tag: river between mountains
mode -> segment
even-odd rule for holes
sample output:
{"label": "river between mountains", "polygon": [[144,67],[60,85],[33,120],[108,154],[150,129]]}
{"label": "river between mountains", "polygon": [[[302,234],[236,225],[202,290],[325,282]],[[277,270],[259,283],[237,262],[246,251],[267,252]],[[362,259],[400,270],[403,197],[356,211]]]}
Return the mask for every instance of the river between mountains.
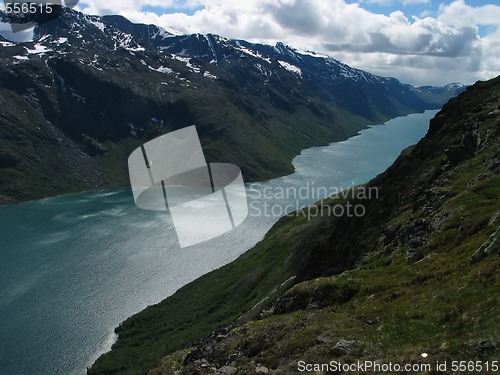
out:
{"label": "river between mountains", "polygon": [[[114,339],[113,329],[123,320],[150,305],[161,301],[192,280],[233,260],[260,241],[279,216],[293,208],[309,204],[322,198],[324,194],[366,182],[386,169],[406,147],[417,142],[425,135],[430,120],[438,111],[427,112],[396,118],[383,125],[372,126],[346,141],[305,150],[293,160],[295,174],[269,181],[247,185],[249,216],[240,226],[224,235],[195,246],[180,248],[172,223],[166,214],[141,210],[135,206],[130,189],[102,192],[89,192],[34,201],[0,209],[0,373],[7,374],[68,375],[83,374],[98,356],[109,349]],[[274,193],[291,187],[301,194],[278,195]]]}

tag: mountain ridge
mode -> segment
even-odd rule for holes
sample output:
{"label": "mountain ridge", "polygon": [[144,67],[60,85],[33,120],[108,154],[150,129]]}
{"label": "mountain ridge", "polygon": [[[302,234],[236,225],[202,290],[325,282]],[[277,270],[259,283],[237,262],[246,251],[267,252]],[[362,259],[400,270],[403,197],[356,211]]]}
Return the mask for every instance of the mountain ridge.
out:
{"label": "mountain ridge", "polygon": [[[212,34],[174,35],[156,26],[135,24],[120,16],[91,16],[61,7],[59,17],[35,28],[33,43],[0,42],[0,99],[6,109],[0,119],[0,164],[3,176],[0,180],[0,203],[4,204],[83,190],[110,188],[129,185],[126,160],[131,151],[146,141],[178,128],[196,124],[207,158],[211,161],[233,162],[241,167],[246,181],[264,180],[293,172],[291,161],[302,149],[348,138],[369,124],[381,123],[390,118],[439,106],[448,98],[465,88],[420,90],[393,79],[380,77],[346,66],[334,59],[278,44],[274,47],[226,39]],[[34,184],[38,189],[26,189]]]}

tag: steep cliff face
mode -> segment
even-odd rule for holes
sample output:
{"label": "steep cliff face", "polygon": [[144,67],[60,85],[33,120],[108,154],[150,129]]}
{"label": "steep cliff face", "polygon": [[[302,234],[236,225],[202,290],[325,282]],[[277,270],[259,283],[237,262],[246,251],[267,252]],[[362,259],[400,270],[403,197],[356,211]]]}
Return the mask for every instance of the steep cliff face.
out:
{"label": "steep cliff face", "polygon": [[[90,370],[89,374],[119,373],[143,374],[156,365],[148,374],[290,374],[299,372],[299,364],[364,361],[376,360],[380,363],[433,363],[446,360],[497,360],[500,348],[499,278],[500,156],[500,77],[487,82],[480,82],[447,103],[431,122],[427,135],[416,145],[405,150],[388,170],[357,191],[376,188],[379,194],[367,200],[363,195],[333,198],[315,204],[325,210],[325,214],[309,219],[302,215],[280,220],[261,243],[234,262],[191,283],[166,300],[128,319],[117,330],[119,338],[112,351],[100,358]],[[327,216],[328,206],[362,204],[367,212],[362,218]]]}

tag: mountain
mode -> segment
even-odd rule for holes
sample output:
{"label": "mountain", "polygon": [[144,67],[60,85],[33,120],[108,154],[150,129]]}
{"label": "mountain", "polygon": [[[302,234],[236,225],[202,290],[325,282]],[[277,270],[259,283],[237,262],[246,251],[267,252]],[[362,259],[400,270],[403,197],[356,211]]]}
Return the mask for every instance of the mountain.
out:
{"label": "mountain", "polygon": [[[2,108],[0,119],[0,205],[70,192],[128,185],[127,159],[130,152],[146,141],[173,130],[196,123],[207,160],[235,163],[241,167],[246,181],[262,180],[292,172],[291,160],[302,149],[348,138],[367,125],[412,112],[440,107],[448,98],[465,89],[419,88],[352,68],[330,57],[292,48],[281,43],[271,46],[227,39],[211,34],[176,35],[153,25],[134,24],[120,16],[90,16],[65,8],[53,6],[58,17],[35,28],[33,43],[14,43],[0,39],[0,101]],[[0,21],[6,22],[5,15],[0,14]]]}
{"label": "mountain", "polygon": [[426,100],[441,100],[446,101],[450,98],[456,96],[460,92],[465,91],[465,85],[458,83],[452,83],[441,87],[429,86],[423,86],[417,87],[420,97]]}
{"label": "mountain", "polygon": [[[426,136],[416,145],[404,150],[393,165],[366,185],[354,188],[344,196],[333,197],[314,205],[325,208],[363,204],[367,213],[363,216],[317,215],[309,219],[300,213],[280,220],[262,241],[235,261],[192,282],[161,303],[150,307],[123,322],[116,330],[118,338],[111,351],[98,359],[87,374],[283,374],[298,373],[300,363],[353,363],[376,360],[380,364],[431,364],[448,362],[447,372],[428,369],[417,373],[446,373],[451,371],[452,361],[467,360],[474,366],[491,366],[500,354],[500,294],[500,233],[499,229],[500,205],[500,81],[499,77],[490,81],[477,83],[447,103],[431,122]],[[357,193],[378,190],[370,199]],[[393,367],[395,373],[406,373]]]}

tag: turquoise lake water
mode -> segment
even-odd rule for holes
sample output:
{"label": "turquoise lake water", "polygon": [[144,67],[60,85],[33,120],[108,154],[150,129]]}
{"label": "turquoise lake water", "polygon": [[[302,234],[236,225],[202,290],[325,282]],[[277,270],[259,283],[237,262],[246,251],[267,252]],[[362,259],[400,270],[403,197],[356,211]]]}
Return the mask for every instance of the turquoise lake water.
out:
{"label": "turquoise lake water", "polygon": [[[427,131],[429,122],[437,110],[393,119],[384,125],[373,126],[347,141],[305,150],[294,159],[295,173],[275,180],[247,185],[247,195],[251,213],[242,225],[224,235],[198,245],[181,249],[170,218],[164,213],[139,210],[135,205],[130,190],[90,192],[33,201],[0,209],[0,374],[70,375],[83,374],[98,356],[109,349],[114,339],[113,330],[120,322],[149,305],[159,302],[190,281],[233,260],[260,241],[275,221],[291,207],[303,206],[324,197],[314,193],[350,187],[368,181],[391,165],[402,150],[422,138]],[[311,192],[300,197],[271,197],[281,189],[292,187]],[[265,205],[275,210],[266,214],[263,209]]]}

